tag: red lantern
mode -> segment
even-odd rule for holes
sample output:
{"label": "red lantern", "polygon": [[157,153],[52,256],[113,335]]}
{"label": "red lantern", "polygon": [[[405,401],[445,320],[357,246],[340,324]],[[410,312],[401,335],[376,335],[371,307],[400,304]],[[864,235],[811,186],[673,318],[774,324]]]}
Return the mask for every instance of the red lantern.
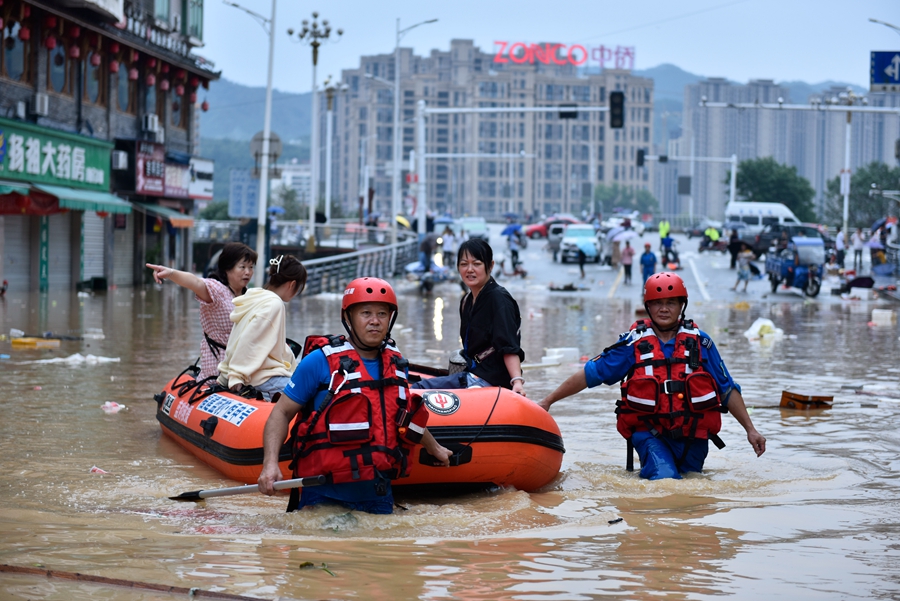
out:
{"label": "red lantern", "polygon": [[166,79],[161,79],[160,82],[159,86],[162,91],[168,91],[170,88],[170,84],[168,80]]}
{"label": "red lantern", "polygon": [[208,101],[204,100],[202,104],[201,103],[201,108],[203,112],[207,112],[209,109],[209,105]]}
{"label": "red lantern", "polygon": [[101,57],[98,53],[94,52],[96,53],[92,53],[90,58],[90,62],[93,67],[99,67],[101,63]]}
{"label": "red lantern", "polygon": [[119,71],[119,61],[115,60],[111,60],[109,64],[109,71],[112,73],[118,73]]}
{"label": "red lantern", "polygon": [[195,76],[192,76],[189,81],[190,87],[194,88],[195,90],[199,85],[199,78]]}
{"label": "red lantern", "polygon": [[120,46],[118,42],[111,42],[109,46],[109,49],[110,53],[115,54],[119,52],[120,48]]}
{"label": "red lantern", "polygon": [[176,72],[175,77],[180,80],[185,78],[186,76],[186,71],[183,69],[178,69]]}
{"label": "red lantern", "polygon": [[207,90],[209,89],[209,80],[207,79],[203,79],[202,82],[202,87]]}
{"label": "red lantern", "polygon": [[52,28],[56,27],[57,23],[57,17],[54,15],[46,15],[44,19],[44,23],[47,28]]}
{"label": "red lantern", "polygon": [[146,85],[149,87],[153,87],[156,83],[156,79],[154,74],[149,72],[146,76]]}
{"label": "red lantern", "polygon": [[197,96],[196,92],[191,92],[190,97],[190,103],[192,104],[196,103],[197,97]]}
{"label": "red lantern", "polygon": [[30,40],[30,29],[27,27],[20,27],[18,32],[18,36],[21,41],[25,42]]}
{"label": "red lantern", "polygon": [[157,63],[157,59],[151,57],[147,59],[147,67],[151,69],[155,68]]}
{"label": "red lantern", "polygon": [[56,48],[57,42],[57,41],[55,37],[56,36],[50,35],[46,38],[45,42],[45,46],[48,50],[52,50]]}
{"label": "red lantern", "polygon": [[161,66],[161,71],[164,75],[165,74],[169,73],[170,68],[169,64],[165,63],[164,62]]}
{"label": "red lantern", "polygon": [[70,46],[68,54],[71,59],[79,59],[80,57],[81,52],[80,51],[80,47],[76,45],[71,45],[73,46]]}
{"label": "red lantern", "polygon": [[130,61],[131,62],[133,63],[138,61],[139,57],[139,53],[135,50],[131,50],[131,54]]}
{"label": "red lantern", "polygon": [[176,95],[179,96],[183,96],[185,90],[183,85],[180,84],[176,86],[175,91]]}
{"label": "red lantern", "polygon": [[70,25],[69,29],[69,33],[70,37],[75,38],[76,38],[80,37],[81,31],[81,30],[80,26],[76,25]]}
{"label": "red lantern", "polygon": [[[0,17],[0,29],[1,31],[4,27],[4,21],[2,17]],[[0,3],[0,6],[2,6],[2,3]]]}
{"label": "red lantern", "polygon": [[99,217],[105,219],[107,216],[108,218],[109,213],[105,211],[97,211],[96,214]]}
{"label": "red lantern", "polygon": [[28,18],[30,15],[31,8],[29,5],[25,4],[22,7],[22,12],[23,18]]}
{"label": "red lantern", "polygon": [[139,76],[139,73],[137,68],[131,68],[128,73],[128,79],[134,81],[138,80]]}

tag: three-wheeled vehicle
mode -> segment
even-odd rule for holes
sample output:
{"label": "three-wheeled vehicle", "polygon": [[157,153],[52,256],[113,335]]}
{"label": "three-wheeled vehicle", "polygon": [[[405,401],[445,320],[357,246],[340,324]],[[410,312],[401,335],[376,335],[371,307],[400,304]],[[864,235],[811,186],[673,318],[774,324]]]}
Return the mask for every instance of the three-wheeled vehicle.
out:
{"label": "three-wheeled vehicle", "polygon": [[787,247],[779,250],[770,250],[766,256],[766,272],[771,285],[772,292],[776,292],[780,284],[801,289],[808,297],[814,297],[820,292],[822,277],[824,272],[825,254],[824,240],[820,238],[795,236],[788,242]]}

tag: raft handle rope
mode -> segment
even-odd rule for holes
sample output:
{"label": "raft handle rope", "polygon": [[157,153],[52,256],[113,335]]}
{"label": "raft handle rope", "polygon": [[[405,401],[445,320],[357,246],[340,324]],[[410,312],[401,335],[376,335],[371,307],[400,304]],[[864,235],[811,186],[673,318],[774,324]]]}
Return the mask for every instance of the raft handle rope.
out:
{"label": "raft handle rope", "polygon": [[498,391],[491,409],[486,419],[478,431],[471,440],[462,445],[471,447],[471,446],[481,435],[492,416],[495,409],[498,403],[500,395],[503,389],[502,387],[497,387]]}

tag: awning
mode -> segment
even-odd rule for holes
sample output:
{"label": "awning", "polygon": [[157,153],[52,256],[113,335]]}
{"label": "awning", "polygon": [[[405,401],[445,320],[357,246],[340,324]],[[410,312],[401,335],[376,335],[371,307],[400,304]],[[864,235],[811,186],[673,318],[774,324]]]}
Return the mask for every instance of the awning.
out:
{"label": "awning", "polygon": [[172,226],[176,228],[190,228],[194,226],[194,221],[193,217],[181,213],[172,209],[158,205],[150,205],[142,203],[134,203],[136,208],[147,213],[155,215],[169,220]]}
{"label": "awning", "polygon": [[0,195],[4,195],[13,193],[17,193],[24,196],[29,194],[29,185],[21,183],[3,180],[0,180]]}
{"label": "awning", "polygon": [[75,210],[103,212],[122,214],[129,214],[133,206],[128,202],[110,193],[77,189],[67,187],[42,184],[33,184],[34,188],[54,196],[58,199],[60,207]]}

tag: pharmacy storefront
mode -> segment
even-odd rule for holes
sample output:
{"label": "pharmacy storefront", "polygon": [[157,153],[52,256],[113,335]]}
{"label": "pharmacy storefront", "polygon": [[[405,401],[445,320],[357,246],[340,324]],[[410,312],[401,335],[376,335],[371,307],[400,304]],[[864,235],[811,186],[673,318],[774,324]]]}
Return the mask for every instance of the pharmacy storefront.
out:
{"label": "pharmacy storefront", "polygon": [[[110,193],[110,157],[112,143],[6,119],[0,117],[0,259],[0,279],[7,280],[10,292],[30,290],[46,291],[68,289],[82,282],[99,289],[117,278],[114,256],[121,252],[133,253],[133,239],[115,235],[116,229],[128,229],[132,205]],[[123,248],[114,249],[116,240]],[[127,278],[132,278],[129,264]]]}

